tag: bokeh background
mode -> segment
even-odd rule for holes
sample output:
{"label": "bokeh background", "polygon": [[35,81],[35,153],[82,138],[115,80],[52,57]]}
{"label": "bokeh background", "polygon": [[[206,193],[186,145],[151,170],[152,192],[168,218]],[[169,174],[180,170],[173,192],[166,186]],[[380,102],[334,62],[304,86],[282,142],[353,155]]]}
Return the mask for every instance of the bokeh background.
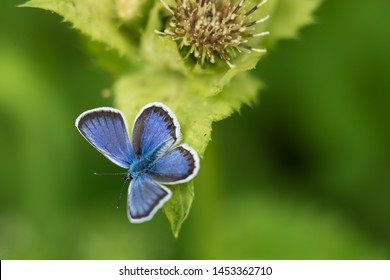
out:
{"label": "bokeh background", "polygon": [[86,49],[86,40],[58,16],[39,9],[15,8],[23,1],[0,1],[0,259],[390,259],[390,69],[389,0],[358,1],[325,1],[316,14],[317,24],[302,29],[298,40],[283,40],[260,62],[253,74],[266,82],[268,88],[262,92],[257,105],[243,108],[240,113],[214,125],[213,140],[207,149],[195,185],[196,197],[190,214],[177,240],[173,238],[168,222],[160,211],[151,222],[135,226],[127,221],[123,200],[120,209],[115,209],[123,178],[94,176],[92,172],[116,172],[117,168],[97,152],[79,135],[74,126],[75,117],[86,109],[114,104],[108,90],[112,82],[110,75],[100,69],[96,60]]}

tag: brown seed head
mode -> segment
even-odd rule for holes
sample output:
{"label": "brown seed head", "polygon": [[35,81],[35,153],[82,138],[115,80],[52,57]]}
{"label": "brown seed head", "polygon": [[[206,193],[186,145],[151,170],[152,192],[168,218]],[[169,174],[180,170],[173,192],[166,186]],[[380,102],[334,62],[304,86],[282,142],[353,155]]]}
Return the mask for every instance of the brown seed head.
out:
{"label": "brown seed head", "polygon": [[251,21],[249,17],[254,12],[268,0],[264,0],[252,8],[245,11],[244,4],[244,0],[176,0],[176,7],[171,7],[161,0],[166,9],[172,14],[172,18],[167,29],[159,34],[171,36],[173,40],[178,40],[180,49],[186,46],[190,47],[187,57],[192,53],[203,65],[206,59],[211,63],[215,63],[215,52],[231,67],[235,66],[230,63],[231,57],[235,55],[235,50],[240,52],[243,50],[248,51],[265,52],[265,49],[257,49],[247,45],[248,38],[268,35],[269,31],[256,34],[251,33],[254,29],[254,25],[263,22],[269,18],[268,15],[260,19]]}

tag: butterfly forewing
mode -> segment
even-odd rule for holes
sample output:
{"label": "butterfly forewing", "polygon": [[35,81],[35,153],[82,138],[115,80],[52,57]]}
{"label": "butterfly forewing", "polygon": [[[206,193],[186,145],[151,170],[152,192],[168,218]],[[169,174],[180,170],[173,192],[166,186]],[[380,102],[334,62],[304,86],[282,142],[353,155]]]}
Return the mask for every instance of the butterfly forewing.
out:
{"label": "butterfly forewing", "polygon": [[129,168],[130,164],[134,160],[134,155],[129,141],[126,123],[125,119],[120,111],[112,108],[99,108],[91,110],[85,112],[78,117],[76,121],[76,127],[89,143],[105,156],[120,167]]}
{"label": "butterfly forewing", "polygon": [[136,118],[133,129],[132,138],[132,146],[136,157],[140,158],[152,155],[157,158],[161,156],[173,146],[180,141],[181,137],[179,124],[176,117],[168,107],[160,103],[151,103],[144,107]]}

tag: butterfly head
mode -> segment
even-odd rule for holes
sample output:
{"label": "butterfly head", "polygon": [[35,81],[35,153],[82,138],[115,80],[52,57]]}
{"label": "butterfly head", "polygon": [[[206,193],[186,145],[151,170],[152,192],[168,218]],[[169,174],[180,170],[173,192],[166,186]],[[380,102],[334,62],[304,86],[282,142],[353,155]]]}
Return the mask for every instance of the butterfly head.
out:
{"label": "butterfly head", "polygon": [[128,173],[124,178],[125,181],[132,180],[134,178],[132,174]]}

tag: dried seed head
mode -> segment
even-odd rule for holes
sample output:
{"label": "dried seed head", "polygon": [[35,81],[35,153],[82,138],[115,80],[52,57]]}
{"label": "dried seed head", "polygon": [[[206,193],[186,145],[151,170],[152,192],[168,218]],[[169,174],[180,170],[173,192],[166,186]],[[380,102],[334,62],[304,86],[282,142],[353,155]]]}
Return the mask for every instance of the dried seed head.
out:
{"label": "dried seed head", "polygon": [[269,15],[257,20],[251,20],[250,16],[268,0],[265,0],[245,11],[244,0],[176,0],[176,7],[171,7],[161,0],[165,8],[172,14],[172,18],[167,29],[159,34],[171,36],[173,40],[178,40],[180,49],[185,46],[189,46],[189,51],[185,58],[192,54],[203,64],[207,60],[214,64],[216,52],[231,68],[235,66],[230,63],[231,57],[235,55],[235,50],[241,52],[242,50],[247,51],[265,52],[265,49],[257,49],[247,45],[248,38],[264,36],[269,34],[269,32],[263,32],[256,34],[251,33],[254,29],[254,25],[263,22],[269,18]]}

